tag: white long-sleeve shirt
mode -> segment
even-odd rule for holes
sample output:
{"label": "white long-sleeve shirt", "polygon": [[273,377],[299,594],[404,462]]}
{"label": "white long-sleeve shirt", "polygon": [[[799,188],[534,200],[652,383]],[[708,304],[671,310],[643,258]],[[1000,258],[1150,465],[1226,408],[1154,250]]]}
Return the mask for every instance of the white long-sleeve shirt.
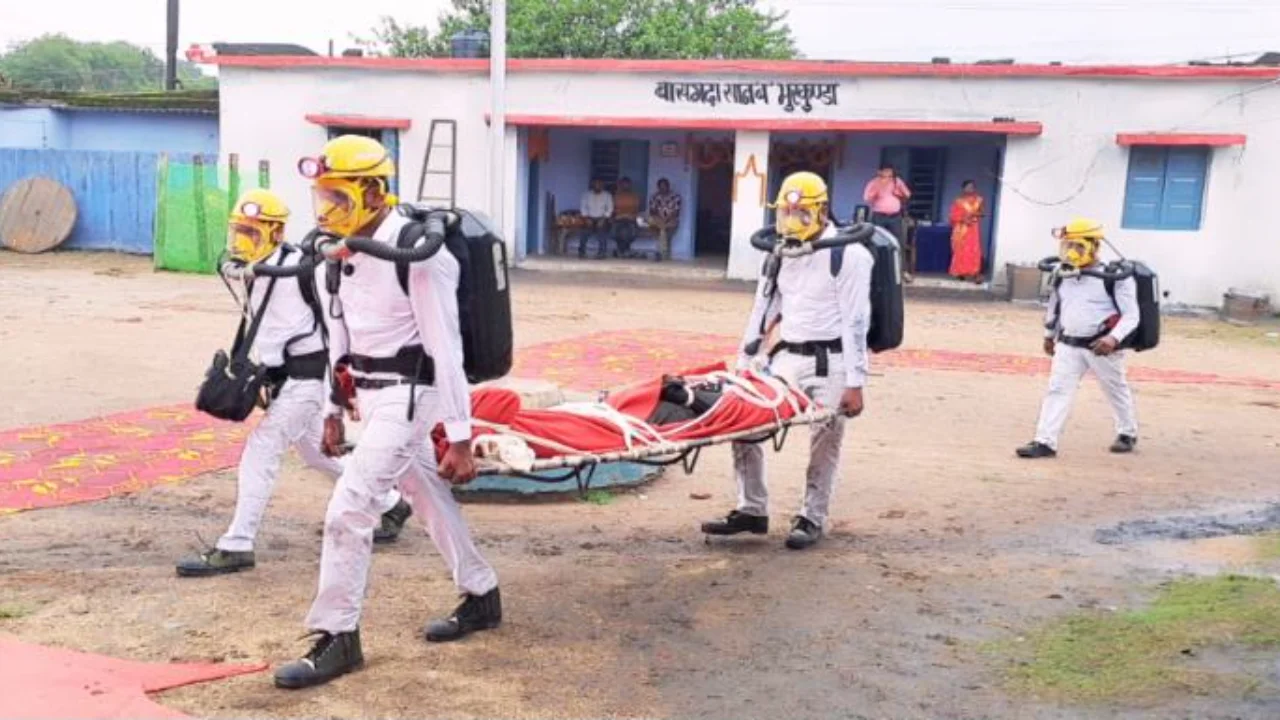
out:
{"label": "white long-sleeve shirt", "polygon": [[1091,276],[1081,275],[1062,279],[1060,285],[1051,291],[1045,321],[1046,337],[1055,337],[1059,331],[1066,336],[1077,338],[1090,338],[1103,331],[1107,320],[1118,312],[1121,317],[1108,334],[1119,343],[1138,327],[1140,318],[1136,282],[1132,277],[1115,283],[1115,300],[1107,293],[1104,280]]}
{"label": "white long-sleeve shirt", "polygon": [[[324,343],[314,314],[303,298],[297,278],[277,278],[252,347],[263,364],[269,367],[278,367],[285,364],[285,352],[294,357],[324,350]],[[251,308],[255,314],[261,312],[270,278],[260,277],[253,280],[249,295]],[[293,250],[286,255],[283,266],[296,266],[302,256],[301,251]],[[265,260],[263,264],[275,265],[280,261],[281,247]]]}
{"label": "white long-sleeve shirt", "polygon": [[[322,266],[318,282],[330,335],[330,357],[333,364],[349,353],[382,359],[392,357],[404,347],[420,345],[433,360],[439,410],[434,416],[443,424],[450,443],[463,442],[471,438],[470,396],[463,364],[463,352],[456,294],[462,268],[449,251],[442,249],[430,259],[411,264],[408,275],[409,295],[404,293],[397,279],[394,263],[358,253],[345,261],[351,272],[342,274],[336,307],[331,308]],[[373,235],[374,239],[395,245],[401,230],[410,220],[398,213],[391,213]],[[339,410],[330,400],[326,411],[332,415]],[[342,317],[334,319],[332,310],[336,310]]]}
{"label": "white long-sleeve shirt", "polygon": [[580,204],[580,213],[585,217],[599,219],[612,217],[614,210],[613,196],[607,192],[596,192],[588,189],[582,196]]}
{"label": "white long-sleeve shirt", "polygon": [[[795,343],[841,339],[846,388],[860,388],[865,384],[868,371],[867,334],[870,328],[871,311],[870,290],[874,258],[864,245],[855,242],[845,247],[840,273],[832,278],[830,249],[796,258],[784,258],[777,278],[777,290],[772,303],[766,295],[768,279],[762,275],[758,285],[753,309],[744,332],[742,349],[761,338],[761,328],[769,325],[781,313],[781,338],[784,342]],[[838,231],[831,225],[820,237],[833,237]],[[746,365],[745,352],[739,359],[739,365]]]}

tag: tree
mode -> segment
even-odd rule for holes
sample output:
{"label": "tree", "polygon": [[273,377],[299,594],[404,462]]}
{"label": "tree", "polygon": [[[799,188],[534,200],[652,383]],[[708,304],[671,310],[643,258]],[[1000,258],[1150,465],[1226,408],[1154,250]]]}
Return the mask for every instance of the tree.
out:
{"label": "tree", "polygon": [[[71,92],[131,92],[163,89],[164,63],[147,49],[125,42],[100,43],[75,41],[63,35],[46,35],[13,46],[8,53],[0,55],[0,72],[14,88]],[[205,75],[191,63],[181,62],[178,69],[179,83],[186,89],[210,89],[216,86],[216,79]]]}
{"label": "tree", "polygon": [[[508,55],[512,57],[782,59],[796,57],[796,48],[783,14],[758,9],[756,0],[508,0]],[[448,57],[452,36],[467,30],[489,29],[489,0],[453,0],[453,8],[441,15],[435,34],[423,26],[402,25],[388,17],[373,31],[375,40],[365,44],[395,57]]]}

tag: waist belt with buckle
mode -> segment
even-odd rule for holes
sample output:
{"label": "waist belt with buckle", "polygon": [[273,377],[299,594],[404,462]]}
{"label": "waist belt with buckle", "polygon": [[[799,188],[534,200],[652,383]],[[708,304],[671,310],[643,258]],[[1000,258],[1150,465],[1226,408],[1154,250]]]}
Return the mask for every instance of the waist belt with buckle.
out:
{"label": "waist belt with buckle", "polygon": [[1063,335],[1059,337],[1058,342],[1071,347],[1082,348],[1088,349],[1097,341],[1108,334],[1109,330],[1104,330],[1093,336],[1088,338]]}
{"label": "waist belt with buckle", "polygon": [[784,341],[779,342],[770,352],[770,357],[784,351],[803,356],[816,358],[816,376],[826,378],[829,374],[829,354],[838,354],[843,352],[842,340],[838,338],[833,340],[810,341],[799,343]]}
{"label": "waist belt with buckle", "polygon": [[327,351],[318,351],[298,356],[286,356],[284,369],[287,377],[294,379],[309,380],[322,380],[325,376],[328,359]]}
{"label": "waist belt with buckle", "polygon": [[[394,357],[379,358],[361,355],[352,355],[347,358],[349,367],[359,373],[366,374],[389,374],[400,375],[398,379],[375,381],[383,384],[377,387],[384,387],[400,384],[434,385],[434,361],[421,347],[416,345],[402,348]],[[358,388],[373,389],[370,385],[360,385],[362,378],[357,376],[355,380]],[[362,379],[368,381],[374,381],[370,378]]]}
{"label": "waist belt with buckle", "polygon": [[[354,386],[358,389],[373,390],[396,386],[407,385],[412,389],[418,385],[429,386],[434,385],[434,361],[420,345],[402,347],[395,356],[387,358],[378,358],[354,354],[345,358],[347,365],[356,372],[367,374],[378,373],[400,375],[396,378],[372,378],[356,375],[352,378]],[[411,398],[407,411],[407,419],[413,422],[417,403]]]}
{"label": "waist belt with buckle", "polygon": [[288,379],[307,380],[323,380],[327,369],[327,351],[318,351],[313,353],[297,356],[286,355],[284,365],[266,368],[266,381],[275,388],[273,396],[278,394],[280,389]]}

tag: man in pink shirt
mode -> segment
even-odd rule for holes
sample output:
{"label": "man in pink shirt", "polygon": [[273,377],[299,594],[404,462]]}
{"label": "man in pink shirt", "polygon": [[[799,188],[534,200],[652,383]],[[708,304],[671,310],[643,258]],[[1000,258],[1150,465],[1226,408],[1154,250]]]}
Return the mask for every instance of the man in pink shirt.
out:
{"label": "man in pink shirt", "polygon": [[[894,167],[888,164],[882,164],[876,176],[867,183],[864,192],[864,199],[870,207],[872,223],[886,229],[896,237],[900,246],[910,255],[905,245],[903,222],[904,205],[911,196],[911,191],[905,182],[897,176]],[[909,274],[903,279],[910,280]],[[914,263],[908,265],[909,269]]]}
{"label": "man in pink shirt", "polygon": [[904,204],[911,196],[910,190],[904,181],[896,175],[895,169],[889,165],[883,165],[875,176],[867,184],[864,191],[864,199],[870,206],[872,214],[872,222],[888,229],[901,239],[901,221]]}

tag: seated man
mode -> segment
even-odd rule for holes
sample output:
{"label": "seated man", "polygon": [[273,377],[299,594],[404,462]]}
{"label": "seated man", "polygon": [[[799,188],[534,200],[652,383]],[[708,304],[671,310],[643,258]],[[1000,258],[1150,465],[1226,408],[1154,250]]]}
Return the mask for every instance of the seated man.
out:
{"label": "seated man", "polygon": [[590,187],[582,196],[580,206],[580,213],[587,221],[587,230],[583,233],[579,243],[578,257],[585,257],[587,244],[590,239],[596,238],[598,242],[596,257],[603,258],[606,254],[608,239],[607,234],[614,211],[614,199],[605,189],[603,181],[597,178],[592,180]]}
{"label": "seated man", "polygon": [[613,205],[614,235],[617,246],[616,255],[620,257],[632,257],[631,246],[637,234],[637,220],[640,210],[640,197],[633,189],[629,178],[624,177],[619,179],[616,192],[613,197]]}
{"label": "seated man", "polygon": [[657,191],[649,202],[648,223],[658,232],[658,251],[662,259],[670,259],[671,253],[671,237],[678,225],[682,207],[682,197],[671,190],[670,182],[665,178],[661,178],[657,184]]}

